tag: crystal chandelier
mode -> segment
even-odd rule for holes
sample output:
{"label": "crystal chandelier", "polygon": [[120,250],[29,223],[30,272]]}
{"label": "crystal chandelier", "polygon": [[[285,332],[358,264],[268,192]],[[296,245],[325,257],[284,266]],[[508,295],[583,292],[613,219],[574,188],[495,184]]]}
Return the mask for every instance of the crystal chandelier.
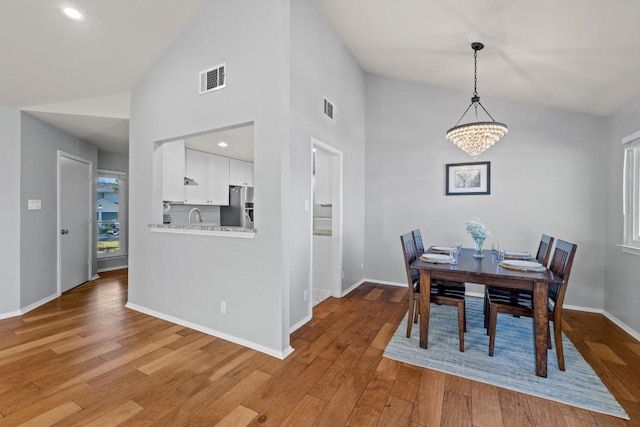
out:
{"label": "crystal chandelier", "polygon": [[[508,133],[508,128],[504,123],[496,122],[480,102],[480,98],[477,91],[477,52],[485,47],[481,42],[475,42],[470,45],[474,51],[474,90],[471,102],[455,126],[448,130],[446,134],[446,138],[471,156],[475,158],[498,141]],[[459,124],[471,107],[474,107],[477,117],[479,105],[492,121],[479,121],[463,124]]]}

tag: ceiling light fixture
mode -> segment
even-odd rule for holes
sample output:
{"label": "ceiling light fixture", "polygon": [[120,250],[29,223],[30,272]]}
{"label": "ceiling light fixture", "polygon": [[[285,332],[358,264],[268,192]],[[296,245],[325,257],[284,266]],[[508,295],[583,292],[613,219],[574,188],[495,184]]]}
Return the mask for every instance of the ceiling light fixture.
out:
{"label": "ceiling light fixture", "polygon": [[78,21],[84,20],[85,16],[83,12],[77,8],[70,6],[65,6],[67,7],[63,7],[63,12],[68,18]]}
{"label": "ceiling light fixture", "polygon": [[223,142],[219,142],[218,145],[218,146],[222,147],[226,147],[229,145],[226,142],[222,141]]}
{"label": "ceiling light fixture", "polygon": [[[448,130],[446,134],[446,138],[471,156],[475,158],[498,141],[508,133],[508,129],[506,124],[495,121],[481,103],[477,90],[477,52],[485,47],[481,42],[473,42],[470,47],[474,50],[474,90],[471,102],[455,126]],[[460,122],[464,117],[472,106],[474,107],[477,120],[479,105],[492,121],[477,121],[459,125]]]}

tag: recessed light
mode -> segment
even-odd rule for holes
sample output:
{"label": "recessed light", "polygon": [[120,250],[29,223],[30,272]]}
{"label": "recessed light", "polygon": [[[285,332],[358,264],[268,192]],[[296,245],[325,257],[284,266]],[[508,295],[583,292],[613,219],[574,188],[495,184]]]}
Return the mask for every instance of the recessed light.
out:
{"label": "recessed light", "polygon": [[226,147],[229,145],[225,142],[220,142],[219,141],[218,146],[222,147]]}
{"label": "recessed light", "polygon": [[67,6],[62,9],[64,14],[68,17],[73,20],[80,21],[84,19],[85,17],[84,13],[79,9],[75,7],[69,6]]}

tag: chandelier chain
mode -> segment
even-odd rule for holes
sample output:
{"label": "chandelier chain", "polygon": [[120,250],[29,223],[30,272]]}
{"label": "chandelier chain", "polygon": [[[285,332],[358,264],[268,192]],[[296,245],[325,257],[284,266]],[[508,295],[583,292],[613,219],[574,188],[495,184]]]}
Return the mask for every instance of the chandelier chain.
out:
{"label": "chandelier chain", "polygon": [[474,89],[473,96],[476,97],[478,96],[477,89],[477,50],[474,50]]}

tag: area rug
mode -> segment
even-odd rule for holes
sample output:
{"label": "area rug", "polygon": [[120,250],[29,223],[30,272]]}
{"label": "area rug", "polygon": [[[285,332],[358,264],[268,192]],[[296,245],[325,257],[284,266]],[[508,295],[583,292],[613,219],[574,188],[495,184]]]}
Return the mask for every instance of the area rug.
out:
{"label": "area rug", "polygon": [[542,378],[535,375],[535,367],[532,332],[532,319],[499,314],[498,319],[494,357],[488,357],[488,345],[489,339],[483,326],[483,299],[468,297],[466,302],[467,328],[465,335],[465,351],[459,353],[457,311],[454,307],[431,304],[428,349],[419,348],[419,325],[414,323],[410,339],[406,337],[406,315],[384,352],[384,356],[398,361],[439,371],[577,407],[622,418],[629,419],[627,414],[566,336],[563,336],[566,371],[559,371],[555,349],[548,351],[548,378]]}

